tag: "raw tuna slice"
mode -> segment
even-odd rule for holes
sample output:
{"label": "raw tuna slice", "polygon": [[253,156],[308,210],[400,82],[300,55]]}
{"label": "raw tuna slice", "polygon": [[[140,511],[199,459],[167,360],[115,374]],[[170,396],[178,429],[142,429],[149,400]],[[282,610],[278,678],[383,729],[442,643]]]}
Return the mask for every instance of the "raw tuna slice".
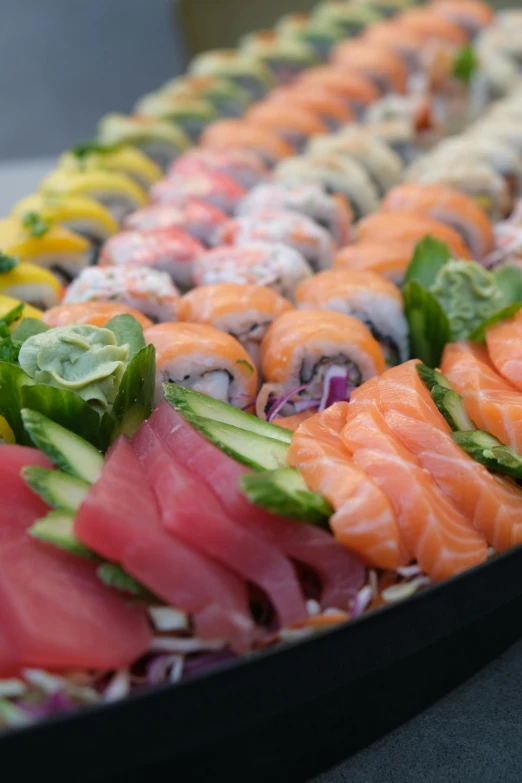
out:
{"label": "raw tuna slice", "polygon": [[93,564],[35,541],[25,531],[38,518],[46,514],[49,508],[28,489],[20,475],[21,469],[27,465],[51,466],[39,451],[19,446],[1,446],[0,451],[0,496],[2,500],[0,523],[0,626],[17,653],[18,665],[53,669],[74,668],[112,669],[128,665],[146,651],[150,643],[150,630],[143,610],[127,603],[119,594],[104,586],[97,577]]}
{"label": "raw tuna slice", "polygon": [[234,640],[240,648],[246,645],[253,631],[253,622],[250,618],[246,589],[243,583],[227,570],[169,533],[162,527],[156,502],[138,458],[127,440],[121,437],[112,448],[99,479],[92,487],[76,518],[75,531],[81,541],[107,558],[121,564],[139,581],[170,604],[194,616],[197,632],[202,638]]}
{"label": "raw tuna slice", "polygon": [[0,677],[6,677],[14,675],[17,673],[19,666],[15,649],[0,629]]}
{"label": "raw tuna slice", "polygon": [[307,619],[306,605],[293,566],[278,549],[228,517],[208,486],[192,471],[187,469],[177,458],[176,453],[170,452],[151,426],[145,422],[133,439],[133,444],[156,495],[165,527],[205,553],[226,565],[246,580],[258,586],[265,591],[277,613],[282,627],[288,627]]}
{"label": "raw tuna slice", "polygon": [[350,607],[356,593],[365,582],[365,569],[361,561],[323,530],[271,514],[250,504],[239,488],[238,481],[247,469],[223,453],[198,433],[166,402],[161,402],[148,422],[183,464],[201,478],[213,491],[226,511],[246,528],[274,544],[290,558],[305,565],[313,571],[320,580],[322,587],[321,603],[324,608],[333,607],[345,610]]}

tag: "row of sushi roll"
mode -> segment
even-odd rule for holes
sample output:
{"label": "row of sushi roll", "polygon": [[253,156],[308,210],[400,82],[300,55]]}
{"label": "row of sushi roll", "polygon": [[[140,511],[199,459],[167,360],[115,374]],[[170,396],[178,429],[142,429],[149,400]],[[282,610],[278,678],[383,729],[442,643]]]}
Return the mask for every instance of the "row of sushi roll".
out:
{"label": "row of sushi roll", "polygon": [[100,122],[98,139],[67,151],[37,193],[19,202],[0,224],[0,413],[0,481],[6,502],[0,542],[0,724],[15,726],[81,705],[119,699],[138,687],[167,683],[276,642],[294,640],[412,594],[522,542],[520,430],[522,394],[522,280],[505,249],[506,225],[516,234],[522,156],[518,128],[522,19],[517,11],[494,14],[481,0],[436,0],[420,10],[400,0],[328,1],[309,14],[287,15],[273,30],[247,35],[236,50],[206,53],[193,59],[188,73],[138,101],[134,116],[109,115]]}

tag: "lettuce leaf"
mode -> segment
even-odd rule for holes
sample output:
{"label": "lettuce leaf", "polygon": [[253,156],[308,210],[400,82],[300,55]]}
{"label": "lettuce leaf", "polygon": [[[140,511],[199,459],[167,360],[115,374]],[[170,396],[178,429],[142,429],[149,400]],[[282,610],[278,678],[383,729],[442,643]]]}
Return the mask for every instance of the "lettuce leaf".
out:
{"label": "lettuce leaf", "polygon": [[427,288],[434,282],[440,269],[450,260],[451,256],[449,248],[442,242],[428,235],[417,244],[411,261],[407,269],[404,282],[414,281]]}
{"label": "lettuce leaf", "polygon": [[410,353],[413,358],[417,358],[430,367],[435,368],[439,365],[445,345],[453,340],[447,316],[437,299],[415,280],[409,280],[403,290],[404,310],[409,325],[410,341]]}

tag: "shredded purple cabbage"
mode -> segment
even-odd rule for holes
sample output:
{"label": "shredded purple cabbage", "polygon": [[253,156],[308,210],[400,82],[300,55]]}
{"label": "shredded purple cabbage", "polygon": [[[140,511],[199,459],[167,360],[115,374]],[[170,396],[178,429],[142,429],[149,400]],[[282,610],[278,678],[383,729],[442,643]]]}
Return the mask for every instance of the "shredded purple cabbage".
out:
{"label": "shredded purple cabbage", "polygon": [[290,401],[293,396],[303,391],[308,387],[304,384],[285,393],[273,401],[267,413],[267,420],[270,424],[275,419],[286,403]]}

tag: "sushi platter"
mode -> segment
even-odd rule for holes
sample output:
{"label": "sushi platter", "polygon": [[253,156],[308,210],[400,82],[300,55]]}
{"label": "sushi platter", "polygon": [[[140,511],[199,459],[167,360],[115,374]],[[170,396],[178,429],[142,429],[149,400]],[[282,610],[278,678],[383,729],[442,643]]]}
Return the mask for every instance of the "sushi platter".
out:
{"label": "sushi platter", "polygon": [[[79,756],[86,761],[75,780],[137,780],[154,758],[160,772],[174,763],[183,780],[204,778],[204,751],[235,780],[229,754],[242,731],[247,745],[278,736],[283,721],[302,732],[311,715],[336,715],[344,698],[358,703],[369,737],[382,681],[407,668],[414,679],[436,661],[449,683],[484,663],[473,641],[481,622],[493,627],[522,596],[522,11],[494,11],[482,0],[434,0],[421,8],[406,0],[322,0],[310,14],[293,13],[243,38],[235,49],[199,53],[187,72],[138,100],[133,113],[102,117],[95,137],[65,152],[37,191],[18,202],[0,223],[0,749],[8,764],[26,753],[22,775],[60,755],[64,772]],[[247,779],[274,780],[272,750]],[[418,686],[402,706],[420,709]]]}

